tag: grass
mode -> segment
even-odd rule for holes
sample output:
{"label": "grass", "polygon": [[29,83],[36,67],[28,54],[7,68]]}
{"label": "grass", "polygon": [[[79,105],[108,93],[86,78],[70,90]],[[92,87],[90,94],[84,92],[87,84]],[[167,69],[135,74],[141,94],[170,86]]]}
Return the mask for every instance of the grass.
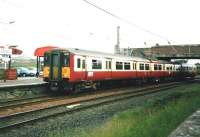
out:
{"label": "grass", "polygon": [[11,63],[11,66],[12,68],[23,67],[29,68],[36,67],[36,60],[34,59],[28,59],[30,60],[23,59],[25,60],[22,59],[20,60],[16,60],[15,62]]}
{"label": "grass", "polygon": [[89,133],[82,132],[80,136],[85,137],[167,137],[181,122],[195,111],[200,107],[200,84],[193,84],[193,87],[184,89],[180,92],[174,92],[171,94],[162,98],[158,98],[154,100],[147,101],[146,105],[142,108],[138,108],[127,111],[119,114],[114,117],[104,125],[101,128],[95,129]]}

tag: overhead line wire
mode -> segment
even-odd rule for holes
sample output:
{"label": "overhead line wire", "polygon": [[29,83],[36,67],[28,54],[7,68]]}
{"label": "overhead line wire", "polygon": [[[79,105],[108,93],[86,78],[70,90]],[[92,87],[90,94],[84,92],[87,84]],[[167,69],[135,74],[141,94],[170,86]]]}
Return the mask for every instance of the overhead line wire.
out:
{"label": "overhead line wire", "polygon": [[158,37],[167,41],[168,43],[169,45],[170,43],[168,38],[161,35],[153,32],[148,29],[147,29],[136,24],[132,22],[121,17],[116,15],[116,14],[109,12],[109,11],[104,9],[99,6],[97,6],[97,5],[86,0],[81,0],[88,4],[106,13],[107,14],[108,14],[113,17],[119,19],[117,20],[121,20],[121,21],[126,23],[130,25],[143,31],[150,34]]}

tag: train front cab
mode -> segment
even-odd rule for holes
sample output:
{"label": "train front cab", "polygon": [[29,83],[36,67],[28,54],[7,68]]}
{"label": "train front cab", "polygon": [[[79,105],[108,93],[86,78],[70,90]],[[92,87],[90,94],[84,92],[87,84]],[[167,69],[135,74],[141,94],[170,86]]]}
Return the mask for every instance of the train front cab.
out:
{"label": "train front cab", "polygon": [[66,51],[58,50],[53,50],[53,51],[45,53],[44,60],[44,73],[43,71],[44,77],[44,81],[46,81],[50,84],[49,85],[50,90],[63,90],[64,87],[69,87],[68,85],[68,81],[70,77],[70,53]]}

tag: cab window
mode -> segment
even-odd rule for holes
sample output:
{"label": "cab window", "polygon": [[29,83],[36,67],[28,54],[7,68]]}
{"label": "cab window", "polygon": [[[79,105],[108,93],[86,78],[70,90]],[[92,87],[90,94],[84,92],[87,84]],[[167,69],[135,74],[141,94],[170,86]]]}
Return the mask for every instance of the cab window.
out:
{"label": "cab window", "polygon": [[44,65],[46,66],[50,64],[50,55],[47,53],[45,53],[44,58]]}
{"label": "cab window", "polygon": [[68,67],[69,65],[69,59],[70,61],[69,56],[68,54],[64,54],[63,59],[63,66]]}

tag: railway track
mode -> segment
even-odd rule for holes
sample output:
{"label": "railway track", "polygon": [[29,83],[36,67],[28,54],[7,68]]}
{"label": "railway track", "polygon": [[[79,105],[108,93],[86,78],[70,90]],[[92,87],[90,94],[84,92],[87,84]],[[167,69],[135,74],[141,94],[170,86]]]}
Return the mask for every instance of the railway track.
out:
{"label": "railway track", "polygon": [[44,96],[32,97],[28,98],[16,99],[5,101],[0,103],[0,110],[3,109],[16,106],[23,104],[25,104],[29,102],[35,102],[41,100],[49,99],[50,97],[46,95],[42,95]]}
{"label": "railway track", "polygon": [[[167,90],[168,89],[176,87],[182,84],[184,84],[180,82],[172,82],[174,83],[170,83],[164,84],[151,86],[134,89],[130,89],[122,91],[101,93],[88,95],[86,96],[75,97],[73,98],[65,97],[58,99],[49,100],[38,103],[27,104],[24,106],[19,106],[15,108],[9,109],[3,108],[5,109],[0,109],[0,131],[22,126],[26,124],[33,123],[39,121],[57,116],[68,113],[70,113],[90,108],[102,105],[107,104],[118,101],[123,100],[130,98],[149,94]],[[63,109],[58,109],[61,108]]]}

